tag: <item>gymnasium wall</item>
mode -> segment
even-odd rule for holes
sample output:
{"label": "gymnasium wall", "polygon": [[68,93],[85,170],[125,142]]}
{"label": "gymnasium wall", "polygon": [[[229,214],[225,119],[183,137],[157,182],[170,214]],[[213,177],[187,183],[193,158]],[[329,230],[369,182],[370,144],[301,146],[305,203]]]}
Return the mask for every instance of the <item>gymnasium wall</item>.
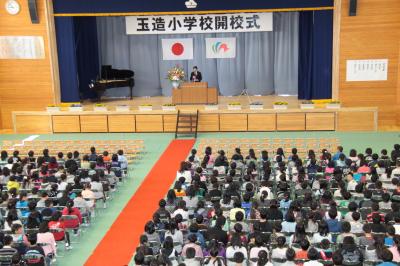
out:
{"label": "gymnasium wall", "polygon": [[[379,109],[379,128],[383,130],[393,130],[395,125],[400,126],[400,111],[399,107],[400,101],[400,0],[366,0],[358,1],[357,16],[348,17],[349,0],[342,0],[341,11],[340,34],[339,81],[339,98],[342,102],[344,106],[377,106]],[[388,77],[388,81],[360,82],[346,82],[346,60],[351,59],[389,59]]]}
{"label": "gymnasium wall", "polygon": [[[44,110],[47,105],[55,102],[56,93],[53,84],[53,78],[51,54],[49,47],[49,35],[51,27],[51,20],[48,20],[48,8],[47,4],[51,4],[51,0],[46,4],[45,0],[37,0],[40,24],[32,24],[30,18],[27,0],[17,0],[21,6],[21,10],[19,14],[13,16],[8,14],[5,10],[3,2],[0,7],[0,36],[41,36],[44,38],[45,52],[45,59],[35,60],[0,60],[0,128],[7,129],[12,129],[12,119],[11,112],[15,110]],[[53,68],[58,70],[58,67]]]}

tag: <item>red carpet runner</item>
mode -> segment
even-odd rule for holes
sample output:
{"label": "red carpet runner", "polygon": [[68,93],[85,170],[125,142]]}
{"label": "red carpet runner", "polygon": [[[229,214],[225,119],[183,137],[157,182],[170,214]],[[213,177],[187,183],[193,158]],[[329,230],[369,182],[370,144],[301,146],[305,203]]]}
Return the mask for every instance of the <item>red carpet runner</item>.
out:
{"label": "red carpet runner", "polygon": [[140,235],[143,233],[145,223],[152,218],[153,213],[158,207],[159,200],[164,197],[174,180],[181,161],[185,160],[195,142],[194,140],[176,140],[172,141],[148,174],[136,192],[132,197],[96,248],[84,265],[89,266],[111,265],[116,266],[128,265],[132,257],[139,242]]}

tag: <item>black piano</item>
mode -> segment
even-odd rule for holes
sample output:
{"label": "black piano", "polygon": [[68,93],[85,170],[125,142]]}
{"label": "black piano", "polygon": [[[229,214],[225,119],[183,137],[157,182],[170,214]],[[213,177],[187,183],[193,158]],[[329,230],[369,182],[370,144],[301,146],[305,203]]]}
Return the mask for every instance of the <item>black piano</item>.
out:
{"label": "black piano", "polygon": [[104,94],[105,90],[112,88],[125,87],[130,87],[130,99],[132,99],[134,83],[134,72],[130,70],[124,70],[112,69],[112,65],[103,65],[101,69],[101,78],[95,81],[92,81],[89,85],[90,89],[96,92],[98,99],[100,100],[102,95]]}

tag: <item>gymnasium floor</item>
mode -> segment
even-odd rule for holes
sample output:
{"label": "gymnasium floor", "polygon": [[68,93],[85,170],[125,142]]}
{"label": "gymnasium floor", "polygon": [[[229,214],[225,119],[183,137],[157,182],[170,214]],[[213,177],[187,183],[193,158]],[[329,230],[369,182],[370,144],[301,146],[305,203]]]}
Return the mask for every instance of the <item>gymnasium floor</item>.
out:
{"label": "gymnasium floor", "polygon": [[[173,134],[116,134],[66,134],[40,135],[37,139],[44,140],[111,140],[134,139],[140,139],[144,140],[146,152],[142,159],[130,166],[130,173],[129,178],[119,190],[114,199],[110,201],[107,209],[101,211],[100,215],[95,219],[91,227],[85,231],[78,244],[73,244],[73,249],[67,252],[61,252],[62,257],[57,259],[57,265],[83,265],[94,249],[105,234],[123,208],[134,193],[152,167],[174,137]],[[371,147],[376,152],[385,147],[390,152],[394,143],[400,143],[400,132],[376,133],[348,133],[326,132],[281,132],[277,133],[211,133],[199,134],[198,139],[207,138],[259,138],[263,137],[278,138],[308,138],[331,137],[338,137],[347,154],[349,148],[356,148],[359,152],[363,152],[366,147]],[[0,135],[0,141],[7,140],[22,140],[30,136],[28,135],[3,135]]]}

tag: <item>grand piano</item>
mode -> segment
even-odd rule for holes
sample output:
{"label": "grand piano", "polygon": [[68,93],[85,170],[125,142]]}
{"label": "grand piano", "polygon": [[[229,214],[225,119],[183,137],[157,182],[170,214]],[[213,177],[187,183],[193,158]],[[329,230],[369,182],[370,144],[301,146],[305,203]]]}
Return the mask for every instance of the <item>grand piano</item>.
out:
{"label": "grand piano", "polygon": [[113,69],[111,65],[103,65],[101,69],[101,78],[91,82],[89,85],[89,88],[96,93],[99,101],[106,90],[111,88],[128,87],[130,88],[130,99],[132,99],[134,83],[134,72],[130,70],[123,70]]}

